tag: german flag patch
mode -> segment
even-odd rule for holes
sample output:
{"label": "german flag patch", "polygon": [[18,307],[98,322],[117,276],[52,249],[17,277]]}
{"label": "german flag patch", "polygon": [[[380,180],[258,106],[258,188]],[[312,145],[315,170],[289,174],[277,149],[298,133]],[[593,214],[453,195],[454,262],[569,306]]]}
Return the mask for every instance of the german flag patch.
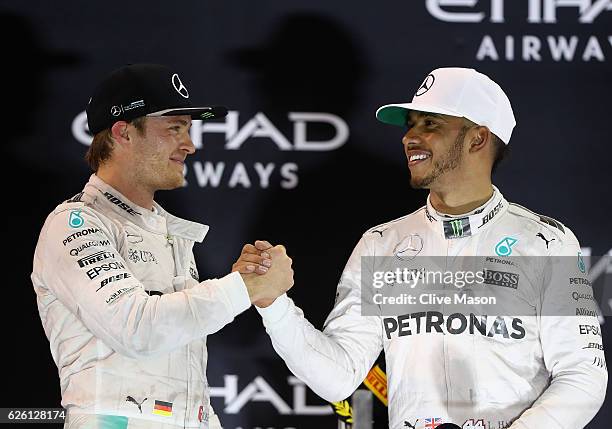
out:
{"label": "german flag patch", "polygon": [[153,414],[165,416],[170,417],[168,416],[172,416],[172,403],[170,402],[161,401],[155,400],[155,406],[154,404]]}

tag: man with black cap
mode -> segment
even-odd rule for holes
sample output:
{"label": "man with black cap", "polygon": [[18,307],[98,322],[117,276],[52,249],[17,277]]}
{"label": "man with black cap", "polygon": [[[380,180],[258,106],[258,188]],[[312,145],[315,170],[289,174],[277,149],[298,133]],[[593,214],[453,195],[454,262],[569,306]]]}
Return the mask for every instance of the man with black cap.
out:
{"label": "man with black cap", "polygon": [[[408,427],[432,429],[444,423],[454,423],[466,429],[552,429],[582,429],[600,409],[606,393],[607,373],[595,303],[578,242],[571,230],[559,222],[506,201],[491,180],[492,169],[503,156],[516,122],[508,97],[494,80],[470,68],[439,68],[428,74],[409,103],[384,105],[376,113],[379,121],[407,128],[402,140],[413,187],[429,189],[427,204],[416,212],[366,231],[352,253],[338,285],[336,302],[322,332],[314,328],[287,295],[282,295],[269,306],[258,310],[274,347],[293,373],[329,402],[346,399],[361,383],[379,354],[384,348],[388,381],[389,420],[391,429]],[[436,311],[421,311],[422,306],[402,307],[403,313],[391,313],[393,301],[376,300],[372,281],[378,268],[405,262],[417,273],[424,256],[440,256],[442,268],[470,262],[465,257],[482,256],[482,280],[469,287],[454,283],[443,289],[461,297],[479,293],[497,298],[507,311],[483,313],[450,312],[439,300]],[[392,271],[380,271],[395,289],[406,283]],[[407,305],[432,295],[426,283]],[[411,288],[400,290],[410,296]]]}
{"label": "man with black cap", "polygon": [[[57,207],[46,219],[35,251],[32,278],[41,318],[60,377],[63,406],[68,409],[65,428],[161,428],[182,427],[219,428],[220,424],[210,405],[206,371],[207,353],[205,336],[219,330],[252,304],[266,305],[293,285],[291,263],[282,246],[271,248],[264,255],[245,256],[234,264],[232,273],[222,278],[200,282],[192,250],[194,243],[203,241],[209,226],[181,219],[168,213],[154,201],[155,191],[183,186],[184,160],[196,151],[189,134],[192,119],[208,119],[225,116],[227,109],[220,107],[193,107],[190,102],[190,93],[178,74],[161,65],[135,64],[115,71],[97,87],[87,107],[88,125],[95,138],[86,157],[94,172],[82,192]],[[275,268],[268,269],[273,258]]]}

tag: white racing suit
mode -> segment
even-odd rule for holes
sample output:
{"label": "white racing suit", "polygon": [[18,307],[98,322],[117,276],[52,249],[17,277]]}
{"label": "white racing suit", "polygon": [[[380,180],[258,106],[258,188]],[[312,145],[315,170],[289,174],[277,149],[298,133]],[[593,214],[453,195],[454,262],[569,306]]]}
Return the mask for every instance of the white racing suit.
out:
{"label": "white racing suit", "polygon": [[63,406],[68,410],[67,427],[90,428],[165,427],[172,425],[181,427],[218,428],[220,424],[210,405],[206,372],[207,357],[206,336],[218,331],[250,306],[249,296],[239,273],[232,273],[220,279],[199,281],[192,250],[195,241],[201,243],[209,227],[172,216],[155,203],[154,212],[134,205],[129,200],[93,174],[83,192],[57,207],[48,217],[41,232],[35,253],[32,277],[40,316],[51,347],[52,356],[59,370]]}
{"label": "white racing suit", "polygon": [[[364,234],[351,255],[338,285],[336,302],[321,332],[311,325],[291,299],[283,295],[267,308],[258,310],[275,349],[293,373],[325,400],[336,401],[348,398],[361,383],[379,354],[384,348],[388,381],[389,422],[391,428],[431,428],[446,421],[465,428],[560,429],[582,429],[597,413],[605,397],[607,373],[596,307],[577,240],[569,229],[555,220],[538,215],[506,201],[496,188],[493,197],[480,208],[466,215],[453,217],[438,214],[430,204],[407,216],[371,229]],[[457,314],[441,316],[434,312],[394,315],[363,315],[361,280],[363,264],[371,264],[372,256],[402,257],[402,253],[410,257],[440,255],[449,263],[465,256],[481,255],[492,278],[477,286],[496,293],[523,313],[513,317],[511,313],[484,316],[484,320]],[[564,275],[559,276],[551,261],[564,264]],[[569,308],[568,313],[555,314],[555,306]]]}

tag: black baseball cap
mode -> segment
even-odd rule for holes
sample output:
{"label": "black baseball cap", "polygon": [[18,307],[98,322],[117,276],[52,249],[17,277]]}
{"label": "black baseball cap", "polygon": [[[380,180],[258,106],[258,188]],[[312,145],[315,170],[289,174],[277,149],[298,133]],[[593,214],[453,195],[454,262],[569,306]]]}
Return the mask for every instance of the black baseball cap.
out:
{"label": "black baseball cap", "polygon": [[203,120],[226,117],[228,109],[222,106],[206,107],[193,107],[190,101],[190,94],[178,74],[164,65],[152,64],[131,64],[116,70],[97,86],[86,108],[89,130],[94,134],[111,127],[116,121],[129,121],[144,116],[161,116],[190,115],[192,119]]}

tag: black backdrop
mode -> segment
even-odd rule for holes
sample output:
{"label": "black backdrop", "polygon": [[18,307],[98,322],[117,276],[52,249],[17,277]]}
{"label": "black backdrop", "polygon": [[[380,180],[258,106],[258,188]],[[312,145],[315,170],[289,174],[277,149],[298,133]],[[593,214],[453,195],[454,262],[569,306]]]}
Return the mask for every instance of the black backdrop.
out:
{"label": "black backdrop", "polygon": [[[95,83],[109,71],[125,63],[158,61],[177,68],[195,100],[230,106],[227,120],[192,129],[198,152],[187,160],[187,188],[157,195],[158,201],[176,215],[211,225],[211,233],[195,250],[202,279],[226,274],[243,244],[261,238],[284,244],[295,261],[296,285],[290,293],[316,326],[321,326],[332,305],[339,274],[359,235],[369,227],[408,213],[424,204],[426,193],[411,190],[400,140],[402,129],[382,125],[373,118],[378,105],[409,100],[427,72],[441,66],[473,67],[493,77],[504,88],[512,101],[518,123],[511,142],[511,158],[501,165],[494,181],[508,199],[560,220],[573,229],[586,253],[602,255],[612,250],[609,143],[612,45],[612,2],[597,0],[558,1],[554,0],[419,0],[364,2],[304,0],[151,2],[138,0],[129,2],[31,1],[0,1],[2,121],[4,248],[3,373],[2,407],[60,406],[59,381],[39,319],[29,276],[34,245],[45,216],[56,204],[78,192],[90,173],[82,159],[88,138],[82,113]],[[336,427],[335,419],[323,402],[293,378],[272,348],[255,311],[250,310],[209,340],[209,376],[215,408],[227,428]],[[612,413],[612,402],[608,401],[589,428],[603,428]],[[605,269],[595,285],[598,298],[605,294]],[[600,300],[604,313],[612,311],[606,298]],[[604,323],[604,344],[611,335]]]}

